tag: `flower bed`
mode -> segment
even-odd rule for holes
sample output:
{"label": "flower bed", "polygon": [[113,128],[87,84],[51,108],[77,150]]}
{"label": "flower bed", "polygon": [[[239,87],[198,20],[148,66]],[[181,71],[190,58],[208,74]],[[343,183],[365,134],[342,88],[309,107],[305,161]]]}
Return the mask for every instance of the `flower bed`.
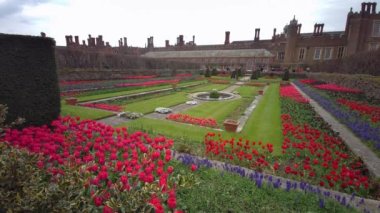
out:
{"label": "flower bed", "polygon": [[301,95],[296,90],[291,92],[291,97],[298,97],[297,99],[289,98],[281,98],[282,120],[282,126],[284,139],[281,147],[282,151],[280,155],[273,155],[273,146],[269,143],[258,142],[242,139],[225,139],[219,133],[218,137],[213,133],[206,134],[204,142],[207,156],[245,166],[256,170],[274,174],[319,185],[324,187],[349,193],[355,193],[367,196],[376,186],[371,185],[372,181],[369,176],[369,172],[361,160],[352,153],[337,134],[316,114],[311,105],[305,102],[298,102],[298,99]]}
{"label": "flower bed", "polygon": [[169,114],[166,118],[166,119],[171,120],[178,122],[187,123],[195,125],[203,126],[208,127],[215,128],[218,126],[216,120],[211,118],[204,118],[194,117],[189,115],[183,114],[178,114],[172,113],[174,114]]}
{"label": "flower bed", "polygon": [[373,123],[377,123],[380,122],[380,107],[375,106],[371,106],[365,103],[354,101],[349,100],[341,98],[336,100],[338,101],[337,102],[342,105],[346,106],[352,110],[355,111],[359,112],[360,114],[369,116],[371,120]]}
{"label": "flower bed", "polygon": [[355,94],[364,93],[361,90],[350,88],[339,86],[335,84],[319,84],[321,85],[317,85],[314,87],[323,90],[325,90],[337,92],[351,93]]}
{"label": "flower bed", "polygon": [[182,78],[190,77],[194,76],[190,73],[182,73],[180,74],[176,74],[175,77]]}
{"label": "flower bed", "polygon": [[123,108],[122,106],[107,104],[101,103],[84,103],[86,104],[81,104],[81,106],[89,107],[91,108],[95,108],[111,111],[120,112],[124,109]]}
{"label": "flower bed", "polygon": [[220,84],[230,84],[230,81],[229,80],[215,79],[209,78],[208,81],[209,83]]}
{"label": "flower bed", "polygon": [[301,95],[293,85],[290,85],[286,86],[281,86],[280,89],[280,96],[284,98],[289,98],[297,102],[302,103],[308,103],[309,101]]}
{"label": "flower bed", "polygon": [[303,80],[298,80],[301,82],[305,84],[313,84],[317,82],[318,82],[318,81],[311,79],[301,79]]}
{"label": "flower bed", "polygon": [[156,75],[134,75],[132,76],[126,76],[123,78],[128,79],[149,79],[159,77]]}
{"label": "flower bed", "polygon": [[[171,161],[171,148],[174,142],[163,137],[150,138],[146,133],[138,132],[129,135],[125,129],[114,128],[89,120],[82,120],[66,117],[52,122],[51,127],[30,127],[22,130],[10,129],[6,130],[4,141],[13,147],[27,150],[31,153],[38,155],[37,167],[51,175],[52,182],[58,183],[65,178],[65,170],[69,169],[73,170],[78,169],[76,181],[77,186],[69,182],[67,186],[82,188],[82,192],[78,192],[80,197],[71,197],[73,205],[85,203],[89,206],[78,206],[87,211],[120,212],[133,212],[137,209],[143,209],[149,213],[155,208],[155,212],[174,211],[176,207],[176,194],[171,177],[174,168],[166,165]],[[69,209],[70,205],[64,208]]]}
{"label": "flower bed", "polygon": [[320,94],[316,91],[299,82],[294,83],[300,88],[310,97],[341,122],[345,125],[355,134],[364,141],[367,142],[370,147],[380,152],[380,127],[373,126],[367,121],[362,119],[362,116],[356,113],[353,113],[344,109],[339,105],[329,98]]}
{"label": "flower bed", "polygon": [[172,84],[177,83],[180,81],[177,79],[173,79],[175,80],[158,80],[142,82],[130,83],[125,83],[117,84],[114,86],[121,87],[136,87],[140,86],[144,87],[157,85],[164,84]]}

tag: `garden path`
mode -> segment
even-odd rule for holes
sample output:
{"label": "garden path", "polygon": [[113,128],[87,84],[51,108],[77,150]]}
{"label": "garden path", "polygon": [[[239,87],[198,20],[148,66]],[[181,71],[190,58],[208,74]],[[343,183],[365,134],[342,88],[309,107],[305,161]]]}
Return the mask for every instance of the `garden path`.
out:
{"label": "garden path", "polygon": [[364,145],[362,141],[357,137],[348,129],[323,108],[315,101],[307,95],[298,87],[292,83],[295,88],[305,97],[308,98],[310,103],[318,114],[328,123],[329,123],[334,131],[339,132],[340,136],[347,145],[355,154],[361,158],[366,165],[369,170],[375,177],[380,178],[380,160],[368,147]]}

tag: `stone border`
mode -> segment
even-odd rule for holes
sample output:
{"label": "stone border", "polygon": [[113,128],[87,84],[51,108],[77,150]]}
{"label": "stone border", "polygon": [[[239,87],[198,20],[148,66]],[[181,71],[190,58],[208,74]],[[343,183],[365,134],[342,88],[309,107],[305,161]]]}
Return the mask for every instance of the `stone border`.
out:
{"label": "stone border", "polygon": [[204,101],[219,101],[232,100],[240,98],[240,95],[234,94],[229,92],[225,92],[219,91],[217,92],[220,93],[230,95],[230,96],[225,98],[221,98],[221,97],[217,99],[213,98],[201,98],[197,96],[199,95],[206,94],[210,92],[199,92],[191,94],[190,95],[191,98]]}

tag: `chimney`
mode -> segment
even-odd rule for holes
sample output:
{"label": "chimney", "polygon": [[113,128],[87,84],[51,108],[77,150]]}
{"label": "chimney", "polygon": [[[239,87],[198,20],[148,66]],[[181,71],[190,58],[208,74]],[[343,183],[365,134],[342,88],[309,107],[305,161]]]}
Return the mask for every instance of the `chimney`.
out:
{"label": "chimney", "polygon": [[259,38],[260,34],[260,28],[256,28],[255,31],[255,36],[254,40],[257,41],[261,38]]}
{"label": "chimney", "polygon": [[193,45],[195,45],[195,35],[193,35]]}
{"label": "chimney", "polygon": [[376,8],[377,4],[378,3],[374,2],[372,4],[372,10],[371,14],[376,14]]}
{"label": "chimney", "polygon": [[170,46],[169,41],[170,40],[165,40],[165,47],[169,47]]}
{"label": "chimney", "polygon": [[273,31],[273,36],[271,37],[275,37],[276,35],[276,28],[274,28]]}
{"label": "chimney", "polygon": [[85,40],[82,40],[82,45],[85,46],[86,46],[86,44]]}
{"label": "chimney", "polygon": [[46,34],[43,32],[40,33],[41,37],[46,37]]}
{"label": "chimney", "polygon": [[182,35],[180,35],[179,38],[179,46],[183,46],[184,44],[184,38],[183,40],[184,36]]}
{"label": "chimney", "polygon": [[70,46],[69,36],[67,35],[65,36],[66,42],[66,46]]}
{"label": "chimney", "polygon": [[75,36],[74,39],[75,37],[75,44],[79,46],[79,36]]}
{"label": "chimney", "polygon": [[321,35],[323,32],[324,24],[319,25],[321,26],[320,33]]}
{"label": "chimney", "polygon": [[225,34],[225,40],[224,44],[226,45],[230,44],[230,31],[226,31]]}
{"label": "chimney", "polygon": [[124,37],[124,46],[127,46],[127,39],[128,38]]}

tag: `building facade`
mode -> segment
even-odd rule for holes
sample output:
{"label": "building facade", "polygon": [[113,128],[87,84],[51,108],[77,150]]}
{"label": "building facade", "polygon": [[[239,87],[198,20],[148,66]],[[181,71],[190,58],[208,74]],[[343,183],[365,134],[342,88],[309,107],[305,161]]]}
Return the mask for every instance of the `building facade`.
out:
{"label": "building facade", "polygon": [[[170,45],[169,40],[165,40],[165,47],[155,47],[152,36],[147,39],[148,45],[144,48],[132,47],[127,45],[127,37],[119,39],[119,47],[111,47],[108,42],[104,43],[102,36],[95,38],[89,37],[87,46],[85,42],[79,43],[79,38],[75,37],[75,42],[72,41],[72,36],[66,36],[67,48],[76,48],[94,51],[106,51],[115,54],[138,55],[149,58],[156,58],[164,60],[183,61],[196,63],[201,66],[234,67],[243,67],[246,69],[255,69],[260,68],[269,69],[286,68],[294,70],[302,70],[315,63],[335,59],[339,59],[359,52],[375,50],[380,48],[380,12],[376,12],[377,3],[364,3],[361,4],[361,11],[357,12],[349,11],[347,15],[345,31],[324,32],[324,23],[315,23],[313,32],[305,33],[301,33],[302,24],[294,18],[284,27],[283,32],[278,34],[276,29],[273,30],[273,34],[272,39],[260,40],[260,28],[255,29],[255,35],[253,40],[230,42],[230,31],[225,32],[225,40],[223,44],[215,45],[196,45],[194,35],[193,40],[186,43],[183,39],[183,35],[178,36],[176,44]],[[265,54],[257,54],[260,52],[265,52]]]}

